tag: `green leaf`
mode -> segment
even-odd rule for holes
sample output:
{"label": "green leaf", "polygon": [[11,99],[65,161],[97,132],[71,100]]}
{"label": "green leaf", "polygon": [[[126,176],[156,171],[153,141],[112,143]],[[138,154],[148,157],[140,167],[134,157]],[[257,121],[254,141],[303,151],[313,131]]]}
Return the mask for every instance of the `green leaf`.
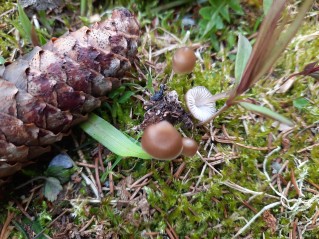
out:
{"label": "green leaf", "polygon": [[52,177],[48,177],[46,180],[44,188],[44,195],[48,200],[52,202],[56,200],[58,195],[62,189],[62,187],[60,181],[56,178]]}
{"label": "green leaf", "polygon": [[207,25],[206,26],[205,30],[203,34],[203,37],[211,31],[216,25],[216,21],[217,21],[219,17],[220,19],[219,14],[220,12],[223,7],[224,7],[225,3],[224,2],[218,6],[219,7],[213,10],[215,11],[211,12],[211,16],[209,21]]}
{"label": "green leaf", "polygon": [[238,49],[237,52],[235,66],[235,75],[236,83],[239,83],[241,79],[243,73],[247,64],[247,63],[252,51],[252,47],[249,41],[246,37],[241,34],[239,34],[238,44],[237,49]]}
{"label": "green leaf", "polygon": [[115,159],[117,160],[113,163],[112,164],[111,168],[109,168],[103,173],[101,177],[101,181],[104,182],[109,174],[119,163],[123,158],[119,156]]}
{"label": "green leaf", "polygon": [[229,11],[229,7],[227,4],[225,7],[221,9],[220,13],[223,18],[229,23],[230,21]]}
{"label": "green leaf", "polygon": [[128,101],[130,98],[132,96],[136,93],[131,91],[126,91],[118,100],[117,102],[121,104],[122,104]]}
{"label": "green leaf", "polygon": [[289,126],[293,126],[295,124],[287,118],[269,109],[262,106],[258,106],[250,103],[244,102],[240,102],[239,104],[246,109],[260,114],[264,115],[273,119],[281,122]]}
{"label": "green leaf", "polygon": [[28,38],[29,41],[31,41],[31,32],[32,26],[31,22],[20,4],[17,5],[19,14],[19,20],[22,26],[24,33],[25,37]]}
{"label": "green leaf", "polygon": [[45,44],[46,44],[47,40],[43,35],[44,34],[42,34],[38,32],[38,36],[39,40],[41,46]]}
{"label": "green leaf", "polygon": [[115,90],[111,92],[108,96],[109,96],[109,98],[113,99],[120,95],[121,94],[125,91],[125,86],[121,85],[123,86],[121,86]]}
{"label": "green leaf", "polygon": [[148,90],[149,90],[152,95],[155,93],[153,86],[153,80],[151,74],[148,73],[147,76],[147,86],[146,86]]}
{"label": "green leaf", "polygon": [[239,1],[235,0],[237,1],[231,0],[233,1],[229,1],[229,3],[228,3],[231,8],[238,14],[243,14],[243,10],[241,6]]}
{"label": "green leaf", "polygon": [[199,11],[199,13],[204,19],[209,20],[211,17],[211,15],[214,10],[212,7],[202,7]]}
{"label": "green leaf", "polygon": [[[43,235],[43,234],[45,230],[41,224],[38,216],[35,220],[32,220],[32,221],[26,217],[25,216],[22,220],[21,224],[23,228],[27,228],[30,235],[30,230],[32,233],[32,231],[37,235],[34,237],[32,236],[33,239],[44,239],[48,238]],[[28,237],[24,237],[26,238],[30,238],[29,235]]]}
{"label": "green leaf", "polygon": [[302,109],[310,105],[309,101],[307,99],[303,98],[299,98],[293,101],[293,106],[299,109]]}
{"label": "green leaf", "polygon": [[49,166],[45,173],[46,176],[50,176],[56,178],[63,184],[69,181],[71,176],[76,170],[75,168],[66,169],[61,166]]}
{"label": "green leaf", "polygon": [[115,154],[124,157],[136,157],[144,159],[151,159],[151,156],[146,153],[139,145],[133,142],[120,131],[108,122],[94,114],[91,114],[86,122],[82,123],[80,126],[83,130],[93,138],[103,145]]}
{"label": "green leaf", "polygon": [[263,5],[264,15],[266,15],[267,14],[272,4],[273,0],[265,0],[263,1]]}
{"label": "green leaf", "polygon": [[25,237],[23,238],[29,239],[29,237],[25,229],[24,228],[24,227],[14,220],[13,219],[11,223],[15,226],[16,230],[17,230]]}

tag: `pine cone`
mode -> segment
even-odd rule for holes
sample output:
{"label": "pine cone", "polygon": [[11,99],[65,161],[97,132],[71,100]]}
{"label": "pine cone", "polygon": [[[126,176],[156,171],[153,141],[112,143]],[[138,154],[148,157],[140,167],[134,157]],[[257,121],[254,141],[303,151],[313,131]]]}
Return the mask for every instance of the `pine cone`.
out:
{"label": "pine cone", "polygon": [[126,71],[130,69],[131,63],[137,53],[137,42],[139,35],[139,26],[134,16],[127,9],[118,9],[113,11],[111,18],[101,23],[97,23],[91,28],[83,27],[77,31],[66,34],[62,37],[53,39],[41,48],[37,47],[24,56],[0,69],[0,95],[3,100],[0,106],[0,178],[8,177],[23,167],[31,159],[50,150],[49,145],[60,140],[69,131],[70,127],[85,120],[88,113],[100,106],[106,93],[120,85],[120,80]]}

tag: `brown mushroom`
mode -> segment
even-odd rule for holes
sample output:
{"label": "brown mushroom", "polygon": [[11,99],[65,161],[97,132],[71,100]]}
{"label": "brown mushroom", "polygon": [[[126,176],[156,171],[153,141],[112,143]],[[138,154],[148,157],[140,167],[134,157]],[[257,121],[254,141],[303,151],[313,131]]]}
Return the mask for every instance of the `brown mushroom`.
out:
{"label": "brown mushroom", "polygon": [[194,52],[193,49],[192,49],[188,47],[183,47],[178,49],[177,49],[173,56],[173,60],[172,63],[173,67],[173,71],[176,73],[188,73],[192,72],[195,66],[196,62],[196,57]]}
{"label": "brown mushroom", "polygon": [[182,138],[178,131],[167,121],[162,121],[156,124],[148,126],[145,130],[141,140],[141,144],[143,149],[155,159],[164,160],[168,160],[175,159],[181,152],[183,148]]}
{"label": "brown mushroom", "polygon": [[198,149],[198,145],[196,141],[190,138],[186,137],[184,137],[183,139],[182,137],[183,149],[181,154],[188,157],[193,157],[196,153]]}

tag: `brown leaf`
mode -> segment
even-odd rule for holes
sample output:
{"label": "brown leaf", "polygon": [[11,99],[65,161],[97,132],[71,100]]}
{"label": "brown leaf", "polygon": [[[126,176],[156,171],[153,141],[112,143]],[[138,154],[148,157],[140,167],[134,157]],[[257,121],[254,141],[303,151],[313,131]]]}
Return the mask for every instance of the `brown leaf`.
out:
{"label": "brown leaf", "polygon": [[269,210],[268,210],[263,213],[263,219],[265,222],[267,227],[270,229],[272,235],[273,234],[274,234],[277,228],[277,220]]}

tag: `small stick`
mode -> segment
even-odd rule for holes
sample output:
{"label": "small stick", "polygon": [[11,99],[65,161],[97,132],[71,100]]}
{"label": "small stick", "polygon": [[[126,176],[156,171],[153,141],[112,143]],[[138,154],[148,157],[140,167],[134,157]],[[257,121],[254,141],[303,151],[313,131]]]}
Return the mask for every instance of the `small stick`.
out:
{"label": "small stick", "polygon": [[99,158],[99,162],[101,166],[103,174],[105,171],[105,169],[102,158],[102,146],[100,143],[99,145],[98,148],[99,146],[98,154]]}
{"label": "small stick", "polygon": [[142,177],[134,182],[131,186],[130,184],[130,188],[134,187],[141,182],[145,180],[143,179],[145,179],[151,176],[152,174],[153,176],[153,172],[151,172],[147,174]]}
{"label": "small stick", "polygon": [[138,192],[140,191],[142,187],[148,184],[148,180],[146,179],[145,179],[142,184],[138,187],[130,197],[129,200],[133,200]]}
{"label": "small stick", "polygon": [[34,221],[34,217],[31,216],[27,213],[19,202],[15,200],[15,202],[17,206],[22,213],[23,214],[31,221]]}
{"label": "small stick", "polygon": [[168,226],[170,231],[173,235],[173,238],[178,239],[179,238],[177,234],[174,229],[166,219],[166,222]]}
{"label": "small stick", "polygon": [[80,233],[86,230],[95,218],[94,214],[91,219],[79,230]]}
{"label": "small stick", "polygon": [[294,171],[295,170],[291,169],[291,181],[294,186],[297,193],[299,197],[303,197],[304,196],[300,190],[296,181]]}
{"label": "small stick", "polygon": [[95,177],[96,183],[98,190],[100,196],[103,197],[103,194],[100,180],[99,171],[99,157],[95,157]]}
{"label": "small stick", "polygon": [[[98,200],[100,197],[98,193],[95,192],[97,192],[96,183],[93,175],[89,168],[85,167],[85,169],[87,173],[89,176],[91,182],[89,184],[94,192]],[[83,153],[80,149],[78,149],[77,152],[82,162],[87,163],[87,162]],[[72,132],[71,134],[74,144],[76,148],[79,148],[79,143],[78,142]],[[82,172],[81,171],[81,175],[83,178],[84,173]],[[86,175],[84,176],[85,178],[86,176]],[[88,182],[88,180],[85,181]]]}
{"label": "small stick", "polygon": [[112,162],[108,162],[108,169],[110,170],[109,177],[109,182],[110,194],[113,195],[114,195],[114,186],[113,175],[111,171],[112,166]]}
{"label": "small stick", "polygon": [[248,229],[249,226],[261,215],[266,211],[270,209],[280,205],[282,203],[280,202],[276,202],[271,204],[270,204],[266,206],[261,210],[253,217],[252,217],[250,221],[248,221],[248,223],[237,232],[234,237],[231,238],[235,239],[236,238],[247,229]]}
{"label": "small stick", "polygon": [[5,238],[5,234],[7,229],[13,218],[15,214],[10,212],[11,211],[8,211],[6,220],[3,226],[1,231],[0,238]]}

